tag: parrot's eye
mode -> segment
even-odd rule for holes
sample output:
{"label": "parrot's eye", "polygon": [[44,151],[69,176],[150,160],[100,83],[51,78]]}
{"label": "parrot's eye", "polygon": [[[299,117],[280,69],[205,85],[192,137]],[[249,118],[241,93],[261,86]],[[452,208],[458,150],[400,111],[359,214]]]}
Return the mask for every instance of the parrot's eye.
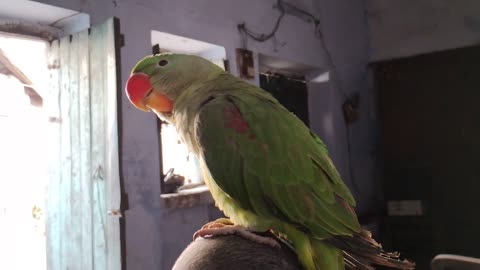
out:
{"label": "parrot's eye", "polygon": [[168,61],[164,59],[163,59],[159,61],[158,64],[160,66],[166,66],[168,63]]}

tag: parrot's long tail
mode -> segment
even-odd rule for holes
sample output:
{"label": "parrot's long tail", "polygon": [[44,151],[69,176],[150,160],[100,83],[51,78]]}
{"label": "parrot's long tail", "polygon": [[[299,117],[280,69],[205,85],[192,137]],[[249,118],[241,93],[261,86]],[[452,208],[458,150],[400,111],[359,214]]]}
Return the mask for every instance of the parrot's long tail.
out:
{"label": "parrot's long tail", "polygon": [[383,250],[381,245],[372,238],[370,232],[366,230],[362,230],[361,232],[353,235],[353,237],[347,236],[338,236],[325,240],[326,242],[339,249],[343,250],[343,254],[345,266],[346,269],[373,270],[377,266],[383,266],[391,268],[406,270],[415,269],[415,263],[405,260],[400,259],[400,254],[396,252],[390,253]]}

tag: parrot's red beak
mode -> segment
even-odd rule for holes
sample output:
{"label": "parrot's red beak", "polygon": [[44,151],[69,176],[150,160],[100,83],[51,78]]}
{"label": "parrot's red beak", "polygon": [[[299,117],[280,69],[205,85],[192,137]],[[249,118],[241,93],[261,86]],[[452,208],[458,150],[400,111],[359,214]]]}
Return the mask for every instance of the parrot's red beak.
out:
{"label": "parrot's red beak", "polygon": [[132,104],[137,108],[143,111],[147,112],[151,110],[158,112],[171,112],[173,108],[173,101],[166,96],[161,94],[154,90],[150,82],[149,76],[143,73],[135,73],[131,75],[126,84],[126,89],[125,89],[127,96]]}

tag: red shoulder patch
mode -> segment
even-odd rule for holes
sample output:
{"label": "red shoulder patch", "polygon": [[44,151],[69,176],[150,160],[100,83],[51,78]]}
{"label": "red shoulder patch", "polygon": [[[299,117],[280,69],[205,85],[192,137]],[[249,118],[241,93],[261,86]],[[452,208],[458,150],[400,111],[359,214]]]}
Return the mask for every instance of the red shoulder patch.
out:
{"label": "red shoulder patch", "polygon": [[225,119],[225,127],[228,128],[234,129],[237,133],[244,133],[250,130],[250,127],[241,114],[241,113],[238,108],[232,106],[224,109]]}

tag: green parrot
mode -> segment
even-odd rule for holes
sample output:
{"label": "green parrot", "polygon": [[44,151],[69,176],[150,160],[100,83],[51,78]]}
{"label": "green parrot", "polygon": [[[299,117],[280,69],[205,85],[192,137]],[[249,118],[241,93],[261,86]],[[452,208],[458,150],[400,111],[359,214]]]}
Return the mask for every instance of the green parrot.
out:
{"label": "green parrot", "polygon": [[271,231],[291,244],[304,268],[308,270],[373,269],[373,264],[402,269],[414,269],[414,264],[406,260],[400,260],[397,253],[387,253],[371,237],[370,233],[361,228],[354,210],[355,199],[341,178],[330,158],[325,144],[300,120],[283,106],[269,93],[228,73],[209,61],[197,56],[181,54],[158,54],[145,57],[134,67],[126,86],[127,97],[135,107],[144,111],[153,111],[159,117],[174,125],[181,139],[199,160],[203,177],[217,205],[230,220],[219,220],[205,225],[195,236],[206,236],[236,233],[249,239],[274,246],[277,241],[252,233]]}

